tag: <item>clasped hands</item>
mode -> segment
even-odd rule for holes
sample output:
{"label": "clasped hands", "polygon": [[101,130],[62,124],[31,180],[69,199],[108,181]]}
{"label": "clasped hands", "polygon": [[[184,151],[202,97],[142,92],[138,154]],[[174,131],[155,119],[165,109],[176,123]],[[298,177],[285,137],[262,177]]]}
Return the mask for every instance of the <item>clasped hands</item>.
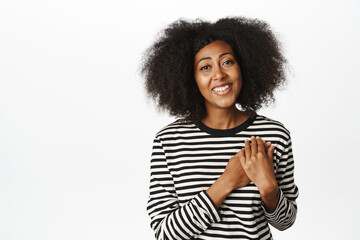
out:
{"label": "clasped hands", "polygon": [[269,142],[265,142],[259,137],[251,136],[251,142],[245,139],[245,147],[230,159],[223,175],[229,182],[232,188],[234,189],[242,187],[246,185],[251,181],[256,185],[262,197],[272,194],[276,191],[278,191],[278,188],[274,172],[273,155],[275,147]]}

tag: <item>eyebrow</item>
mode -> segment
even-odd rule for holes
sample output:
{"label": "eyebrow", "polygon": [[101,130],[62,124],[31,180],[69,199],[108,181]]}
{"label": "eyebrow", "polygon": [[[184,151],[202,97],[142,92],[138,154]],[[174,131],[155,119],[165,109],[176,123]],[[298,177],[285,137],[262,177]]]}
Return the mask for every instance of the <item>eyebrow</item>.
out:
{"label": "eyebrow", "polygon": [[[211,59],[211,57],[206,57],[201,59],[200,59],[196,65],[198,65],[201,61]],[[225,53],[220,54],[219,57],[220,58],[224,56],[225,55],[229,54],[233,55],[229,52],[225,52]]]}

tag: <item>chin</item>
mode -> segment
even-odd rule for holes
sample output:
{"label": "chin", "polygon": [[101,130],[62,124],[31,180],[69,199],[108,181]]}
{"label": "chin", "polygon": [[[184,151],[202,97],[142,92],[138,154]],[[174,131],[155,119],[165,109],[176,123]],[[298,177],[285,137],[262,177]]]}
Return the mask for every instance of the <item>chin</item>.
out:
{"label": "chin", "polygon": [[219,102],[216,102],[215,105],[220,108],[231,108],[235,106],[236,102],[237,101],[223,101]]}

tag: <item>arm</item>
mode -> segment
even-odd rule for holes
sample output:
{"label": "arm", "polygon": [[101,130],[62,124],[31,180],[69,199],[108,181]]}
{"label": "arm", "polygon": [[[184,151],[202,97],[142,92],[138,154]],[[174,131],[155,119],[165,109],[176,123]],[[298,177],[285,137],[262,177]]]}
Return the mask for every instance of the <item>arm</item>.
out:
{"label": "arm", "polygon": [[206,192],[212,200],[217,208],[218,208],[229,194],[235,189],[243,187],[247,185],[250,181],[243,168],[240,162],[239,158],[241,152],[239,152],[231,158],[228,163],[224,172]]}
{"label": "arm", "polygon": [[278,164],[278,168],[276,172],[276,178],[279,188],[279,194],[277,203],[276,208],[273,212],[268,212],[264,208],[266,218],[270,224],[279,230],[284,230],[290,227],[295,222],[297,211],[297,207],[296,200],[298,196],[298,189],[294,182],[294,163],[292,149],[292,143],[291,139],[289,135],[287,140],[279,140],[282,142],[278,146],[275,155],[279,160]]}
{"label": "arm", "polygon": [[165,154],[160,139],[155,138],[153,148],[151,164],[150,197],[149,198],[147,208],[148,213],[151,219],[151,226],[155,233],[156,239],[188,239],[203,232],[206,229],[214,222],[219,222],[221,219],[216,207],[208,195],[205,191],[201,192],[191,200],[184,205],[180,207],[174,185],[173,179],[168,168]]}
{"label": "arm", "polygon": [[288,228],[294,223],[296,216],[296,203],[295,201],[298,195],[298,191],[296,186],[294,183],[293,173],[294,165],[293,161],[290,136],[288,136],[288,139],[278,144],[276,155],[279,159],[278,167],[276,177],[274,173],[274,167],[272,153],[275,149],[273,144],[266,153],[264,144],[258,136],[256,139],[252,137],[251,147],[248,140],[245,141],[245,149],[240,150],[240,161],[242,164],[246,173],[258,188],[261,197],[266,218],[271,225],[280,230],[284,230]]}

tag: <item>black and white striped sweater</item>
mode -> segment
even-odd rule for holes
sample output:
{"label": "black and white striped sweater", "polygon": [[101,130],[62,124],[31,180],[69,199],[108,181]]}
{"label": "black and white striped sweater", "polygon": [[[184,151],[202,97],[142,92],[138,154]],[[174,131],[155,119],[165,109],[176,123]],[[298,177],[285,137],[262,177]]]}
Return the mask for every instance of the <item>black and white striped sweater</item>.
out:
{"label": "black and white striped sweater", "polygon": [[[294,182],[294,163],[292,151],[292,145],[289,131],[279,122],[260,115],[255,114],[243,123],[235,128],[224,130],[211,129],[201,123],[196,124],[177,121],[165,127],[155,135],[151,163],[151,172],[150,193],[147,210],[151,220],[151,226],[155,232],[156,239],[272,239],[272,237],[268,223],[280,230],[286,229],[294,223],[297,210],[296,199],[298,195],[298,189]],[[277,207],[273,213],[267,213],[262,203],[258,189],[252,182],[244,187],[237,189],[230,193],[218,209],[214,205],[205,191],[211,186],[224,171],[229,159],[244,147],[244,140],[252,136],[260,136],[263,140],[271,142],[275,147],[273,160],[274,164],[274,170],[280,191]]]}

